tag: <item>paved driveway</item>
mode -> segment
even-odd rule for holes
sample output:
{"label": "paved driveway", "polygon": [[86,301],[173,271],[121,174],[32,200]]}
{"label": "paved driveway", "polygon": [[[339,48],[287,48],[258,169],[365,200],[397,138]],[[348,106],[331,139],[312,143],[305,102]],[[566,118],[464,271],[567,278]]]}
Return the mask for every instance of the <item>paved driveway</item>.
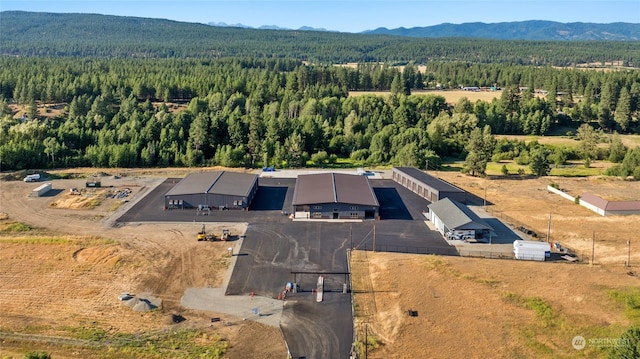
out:
{"label": "paved driveway", "polygon": [[[347,272],[346,250],[350,247],[371,250],[375,242],[376,250],[418,253],[432,253],[455,254],[439,233],[431,230],[424,224],[425,219],[422,214],[428,202],[390,180],[370,180],[381,207],[381,220],[350,223],[336,222],[292,221],[282,212],[290,212],[295,179],[281,178],[260,178],[258,191],[249,211],[212,211],[210,216],[195,216],[195,210],[162,210],[164,194],[178,181],[170,179],[161,184],[133,206],[118,222],[172,221],[177,222],[245,222],[249,224],[226,290],[226,295],[240,295],[246,297],[252,292],[262,297],[275,299],[289,281],[297,281],[301,291],[289,295],[283,309],[280,324],[293,358],[348,358],[353,340],[353,327],[350,294],[342,294],[343,285],[349,281],[348,276],[339,273]],[[317,303],[311,290],[315,288],[319,273],[325,276],[325,297],[323,302]],[[294,276],[293,272],[313,272]]]}

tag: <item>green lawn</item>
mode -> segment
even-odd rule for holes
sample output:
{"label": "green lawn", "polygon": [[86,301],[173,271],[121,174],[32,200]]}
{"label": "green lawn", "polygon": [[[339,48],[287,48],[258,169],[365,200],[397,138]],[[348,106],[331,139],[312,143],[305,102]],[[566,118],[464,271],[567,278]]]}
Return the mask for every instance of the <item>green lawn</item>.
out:
{"label": "green lawn", "polygon": [[[605,169],[601,167],[595,167],[585,168],[583,164],[575,164],[565,165],[559,168],[555,168],[552,164],[550,176],[571,177],[580,177],[604,175]],[[491,162],[487,166],[486,173],[489,175],[502,175],[502,166],[505,165],[509,171],[509,175],[517,175],[519,169],[523,169],[525,175],[530,175],[531,171],[527,165],[519,165],[513,162],[503,162],[499,163]]]}

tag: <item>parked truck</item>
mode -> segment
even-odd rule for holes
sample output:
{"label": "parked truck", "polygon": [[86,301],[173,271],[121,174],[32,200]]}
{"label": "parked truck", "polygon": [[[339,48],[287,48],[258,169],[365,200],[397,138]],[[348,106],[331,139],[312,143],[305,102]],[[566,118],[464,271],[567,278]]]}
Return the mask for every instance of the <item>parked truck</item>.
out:
{"label": "parked truck", "polygon": [[41,174],[30,174],[32,175],[28,175],[22,180],[25,182],[36,182],[40,181],[41,176],[39,175]]}
{"label": "parked truck", "polygon": [[520,260],[524,260],[545,261],[546,258],[550,256],[551,247],[549,243],[544,242],[534,241],[517,240],[513,242],[514,252],[515,258]]}

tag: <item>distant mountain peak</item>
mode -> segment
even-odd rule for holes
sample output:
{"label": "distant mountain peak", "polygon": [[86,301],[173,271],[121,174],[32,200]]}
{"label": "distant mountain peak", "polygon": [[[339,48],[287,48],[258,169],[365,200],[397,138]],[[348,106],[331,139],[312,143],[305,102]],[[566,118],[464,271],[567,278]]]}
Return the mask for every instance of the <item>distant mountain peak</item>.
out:
{"label": "distant mountain peak", "polygon": [[457,37],[511,40],[543,40],[566,41],[600,41],[604,40],[627,41],[640,41],[640,24],[619,22],[606,24],[577,22],[569,23],[564,23],[542,20],[528,20],[526,21],[492,23],[474,22],[458,24],[446,23],[432,26],[407,28],[401,27],[393,29],[388,29],[383,27],[372,30],[363,31],[367,34],[380,34],[413,37],[428,38]]}
{"label": "distant mountain peak", "polygon": [[[257,28],[239,23],[235,24],[228,24],[224,22],[210,22],[206,25],[221,27],[231,27],[253,29],[272,30],[297,30],[294,29],[286,28],[275,25],[262,25]],[[303,31],[322,31],[324,32],[331,31],[333,30],[328,30],[324,28],[316,28],[307,26],[303,26],[297,29],[298,30]]]}

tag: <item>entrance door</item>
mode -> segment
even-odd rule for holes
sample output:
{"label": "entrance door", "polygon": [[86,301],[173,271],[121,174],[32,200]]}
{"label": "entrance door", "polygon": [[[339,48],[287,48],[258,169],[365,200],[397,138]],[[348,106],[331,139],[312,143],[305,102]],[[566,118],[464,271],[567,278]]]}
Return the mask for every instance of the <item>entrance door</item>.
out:
{"label": "entrance door", "polygon": [[339,219],[339,213],[337,212],[333,212],[333,219]]}

